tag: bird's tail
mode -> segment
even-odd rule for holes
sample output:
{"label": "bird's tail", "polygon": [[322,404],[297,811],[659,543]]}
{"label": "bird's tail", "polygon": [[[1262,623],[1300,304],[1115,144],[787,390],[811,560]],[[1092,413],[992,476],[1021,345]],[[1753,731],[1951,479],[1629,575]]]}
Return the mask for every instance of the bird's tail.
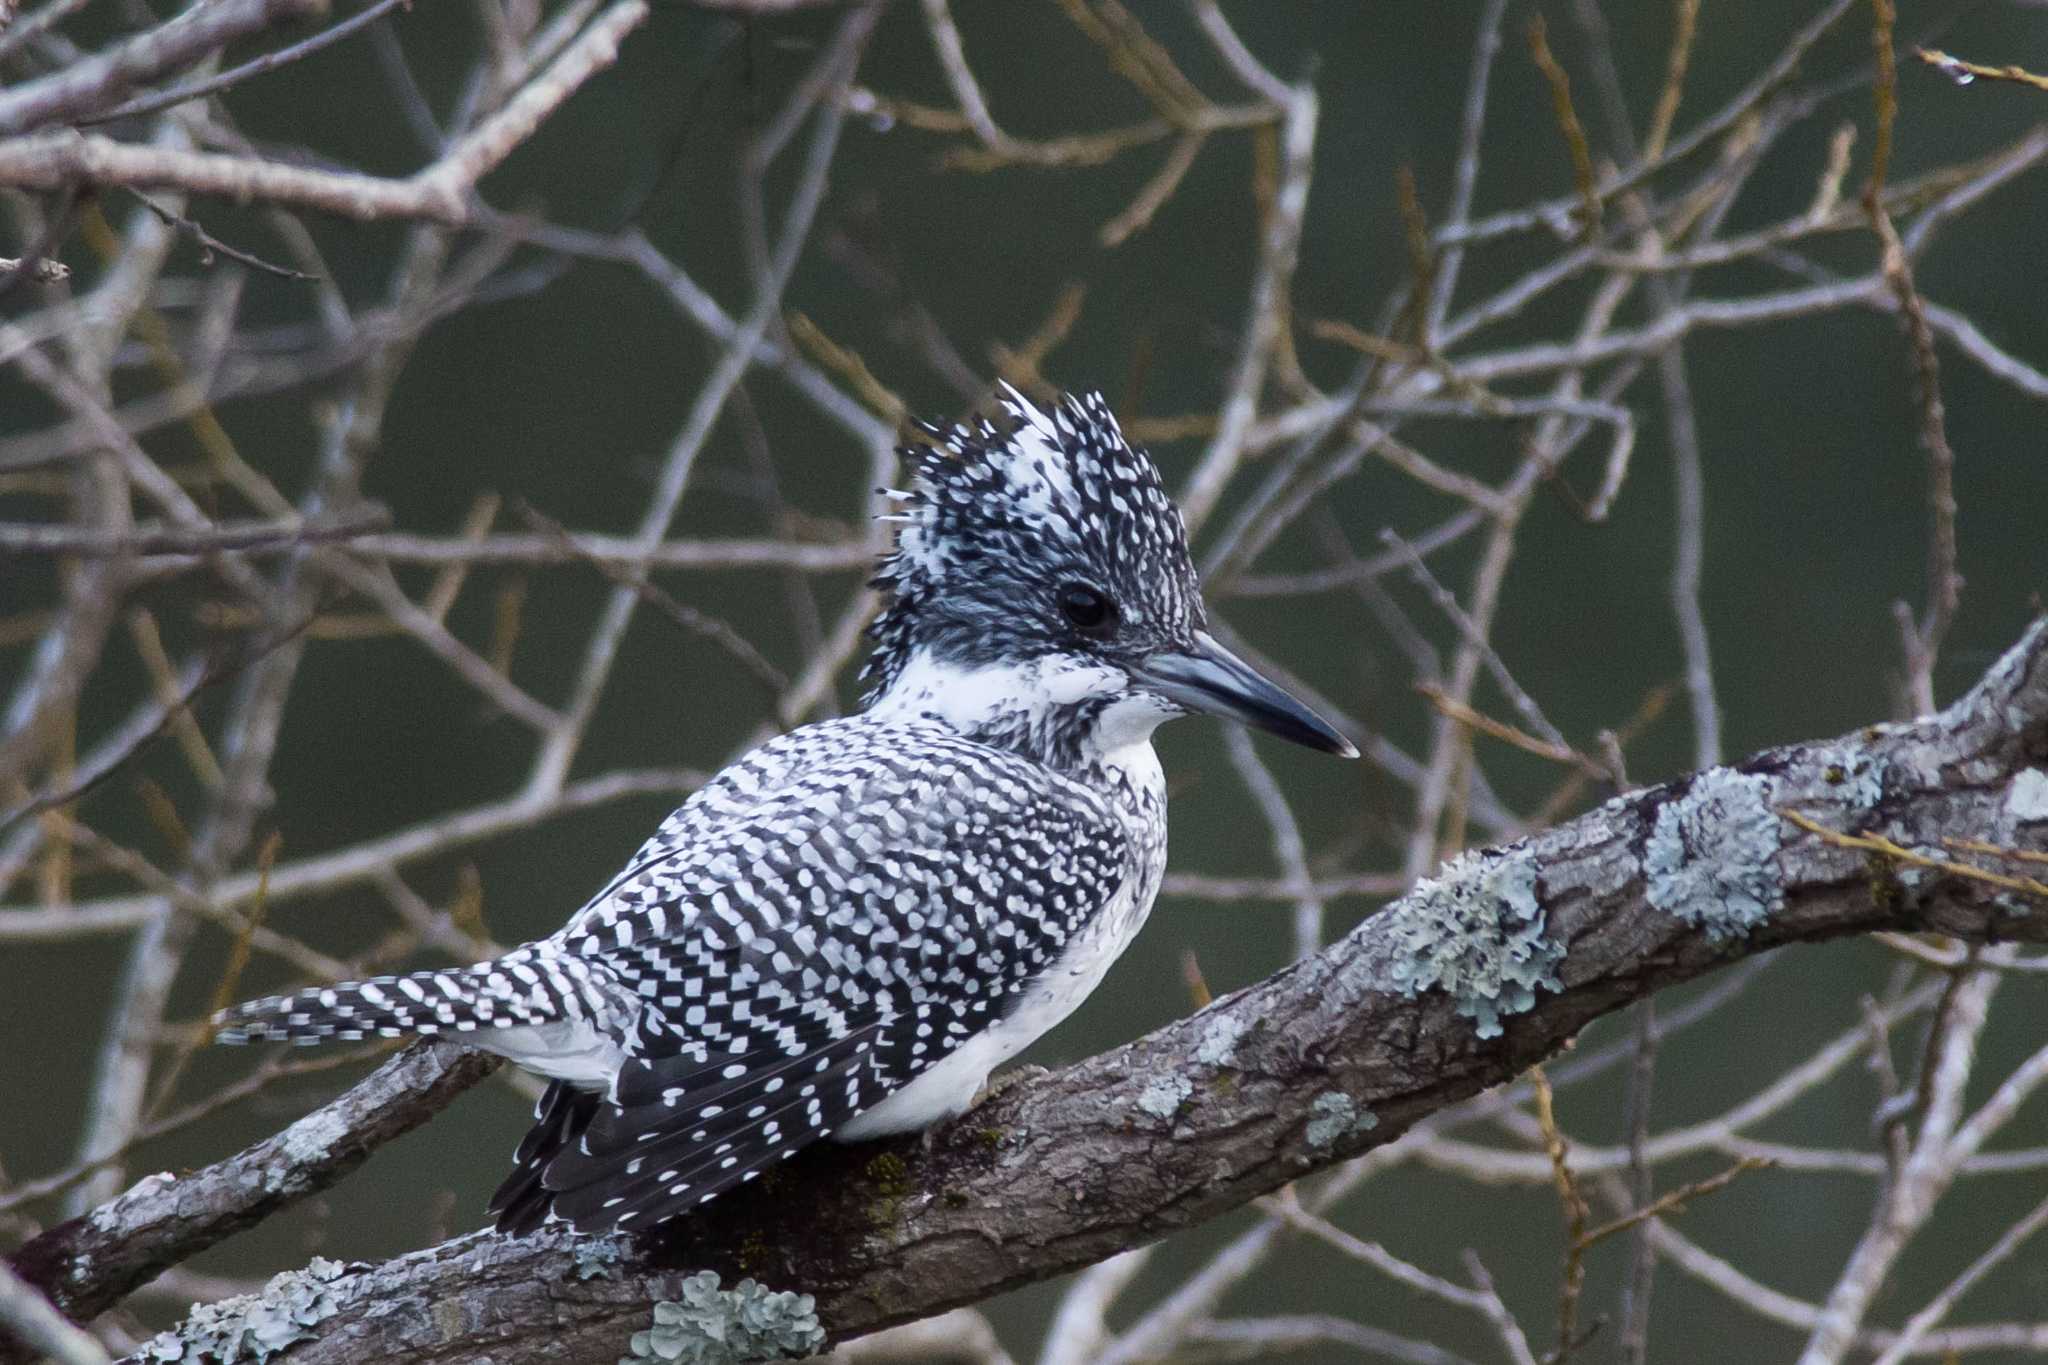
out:
{"label": "bird's tail", "polygon": [[498,959],[469,967],[434,970],[305,989],[296,993],[250,1001],[216,1015],[216,1041],[227,1043],[282,1041],[309,1044],[334,1039],[420,1035],[542,1024],[586,1016],[591,1001],[564,959],[525,948]]}

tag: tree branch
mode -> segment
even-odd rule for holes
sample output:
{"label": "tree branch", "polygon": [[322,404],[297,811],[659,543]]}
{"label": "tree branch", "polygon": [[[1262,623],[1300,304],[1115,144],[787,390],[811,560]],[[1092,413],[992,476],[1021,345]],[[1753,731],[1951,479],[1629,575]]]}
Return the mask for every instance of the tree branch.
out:
{"label": "tree branch", "polygon": [[[340,1097],[234,1157],[188,1176],[149,1175],[107,1205],[45,1231],[10,1257],[14,1270],[72,1318],[91,1319],[167,1268],[343,1178],[381,1145],[415,1128],[499,1065],[499,1059],[445,1042],[421,1042],[394,1057]],[[0,1337],[0,1360],[12,1360],[6,1340]]]}
{"label": "tree branch", "polygon": [[[415,218],[452,227],[470,221],[476,184],[517,149],[585,82],[615,61],[621,42],[648,17],[646,0],[618,0],[589,23],[553,61],[478,126],[448,146],[434,163],[404,180],[345,171],[329,171],[244,156],[128,143],[100,135],[56,130],[0,140],[0,185],[44,191],[84,186],[160,189],[318,210],[357,220]],[[61,86],[47,93],[34,84],[0,100],[0,134],[35,127],[90,96],[125,93],[129,86],[66,72],[50,79]],[[287,0],[241,0],[237,10],[260,14]],[[325,0],[288,0],[292,4],[317,6]]]}
{"label": "tree branch", "polygon": [[[2048,830],[2048,622],[2038,622],[1968,696],[1932,718],[1779,749],[1614,799],[1574,821],[1494,851],[1464,855],[1321,953],[1130,1045],[1003,1093],[931,1139],[816,1149],[677,1226],[660,1245],[634,1247],[554,1229],[520,1240],[477,1232],[378,1266],[325,1266],[294,1361],[557,1361],[611,1360],[690,1275],[706,1269],[809,1293],[831,1338],[850,1339],[1097,1261],[1221,1214],[1286,1183],[1397,1138],[1416,1122],[1559,1051],[1590,1022],[1668,986],[1782,945],[1877,931],[1938,932],[1974,941],[2048,942],[2048,903],[1975,877],[1909,866],[1807,832],[1788,812],[1830,831],[1880,835],[1907,849],[1943,851],[1943,838],[2036,844]],[[21,1276],[64,1302],[102,1304],[118,1288],[94,1260],[17,1256]],[[248,1161],[261,1147],[187,1181],[186,1219],[199,1190],[216,1190],[234,1219],[232,1186],[214,1176]],[[124,1245],[186,1247],[133,1217],[122,1222]],[[83,1221],[94,1226],[163,1193],[133,1192]],[[131,1259],[122,1288],[148,1272]]]}
{"label": "tree branch", "polygon": [[328,0],[225,0],[218,5],[185,13],[102,54],[69,65],[56,73],[18,85],[0,96],[0,135],[12,135],[98,111],[120,100],[137,86],[199,60],[235,40],[268,27],[324,12]]}

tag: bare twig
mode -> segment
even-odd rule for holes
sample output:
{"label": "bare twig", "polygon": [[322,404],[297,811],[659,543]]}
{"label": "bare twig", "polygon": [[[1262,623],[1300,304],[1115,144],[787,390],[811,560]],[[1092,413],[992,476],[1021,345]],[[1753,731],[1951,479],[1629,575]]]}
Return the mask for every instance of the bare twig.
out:
{"label": "bare twig", "polygon": [[157,94],[133,100],[112,110],[71,121],[81,127],[153,115],[183,102],[216,94],[257,76],[296,62],[380,20],[404,4],[407,0],[377,0],[360,11],[317,33],[205,79]]}
{"label": "bare twig", "polygon": [[0,555],[33,555],[62,554],[106,558],[136,555],[196,555],[248,551],[284,551],[300,546],[348,541],[384,530],[391,524],[388,511],[370,507],[344,518],[306,524],[280,523],[217,524],[201,528],[138,527],[116,537],[73,526],[0,523]]}
{"label": "bare twig", "polygon": [[1590,234],[1598,229],[1602,215],[1602,198],[1595,182],[1591,152],[1573,102],[1569,77],[1547,43],[1547,27],[1539,14],[1529,22],[1526,35],[1532,58],[1550,87],[1554,115],[1571,157],[1573,177],[1580,199],[1578,213],[1581,229]]}
{"label": "bare twig", "polygon": [[1596,1240],[1587,1234],[1586,1225],[1590,1212],[1570,1163],[1569,1144],[1555,1120],[1552,1087],[1540,1066],[1531,1071],[1537,1119],[1550,1165],[1565,1224],[1566,1253],[1559,1291],[1556,1347],[1547,1359],[1559,1362],[1568,1356],[1578,1343],[1578,1308],[1584,1282],[1584,1252]]}
{"label": "bare twig", "polygon": [[1960,1273],[1909,1320],[1897,1338],[1874,1360],[1873,1365],[1896,1365],[1911,1355],[1948,1313],[1957,1301],[1994,1269],[2009,1258],[2030,1238],[2048,1224],[2048,1200],[2044,1200],[2025,1215],[2007,1227],[1990,1247]]}
{"label": "bare twig", "polygon": [[1581,1250],[1588,1249],[1612,1236],[1669,1213],[1682,1212],[1692,1201],[1726,1188],[1747,1171],[1770,1168],[1774,1164],[1764,1157],[1745,1157],[1727,1170],[1668,1192],[1654,1201],[1623,1216],[1579,1234],[1575,1245]]}
{"label": "bare twig", "polygon": [[200,246],[203,264],[211,265],[216,254],[276,277],[311,282],[318,278],[304,272],[274,263],[220,240],[195,221],[137,190],[129,191],[165,223],[192,238]]}
{"label": "bare twig", "polygon": [[[163,1266],[177,1263],[285,1205],[326,1188],[360,1164],[375,1148],[419,1125],[460,1093],[495,1069],[499,1059],[443,1042],[422,1042],[391,1060],[344,1096],[227,1161],[186,1176],[148,1176],[109,1206],[46,1231],[10,1257],[15,1270],[40,1283],[48,1282],[59,1306],[76,1318],[91,1318]],[[52,1276],[57,1267],[81,1272]]]}
{"label": "bare twig", "polygon": [[322,12],[328,0],[224,0],[202,12],[184,16],[138,35],[110,51],[0,93],[0,138],[100,111],[137,86],[170,71],[185,67],[239,38],[271,26]]}
{"label": "bare twig", "polygon": [[[0,142],[0,185],[45,191],[77,186],[178,189],[189,193],[315,209],[353,219],[420,219],[453,226],[468,221],[474,209],[469,198],[478,180],[512,152],[581,85],[615,59],[620,42],[647,17],[645,0],[618,0],[495,115],[446,148],[440,159],[408,180],[292,166],[234,155],[131,145],[93,134],[39,134]],[[8,128],[9,109],[19,105],[26,127],[51,120],[47,108],[104,97],[114,87],[95,77],[89,90],[40,92],[33,86],[0,100],[0,129]],[[236,14],[288,4],[315,4],[325,0],[242,0]]]}
{"label": "bare twig", "polygon": [[522,501],[516,507],[522,517],[562,547],[564,554],[587,563],[614,583],[630,589],[683,629],[712,642],[734,659],[773,698],[789,687],[788,679],[730,624],[681,603],[656,586],[594,556],[585,555],[562,526]]}
{"label": "bare twig", "polygon": [[1966,86],[1980,80],[2014,82],[2048,92],[2048,76],[2039,75],[2015,64],[1995,66],[1968,61],[1936,49],[1916,47],[1913,54],[1920,60],[1948,77],[1958,85]]}

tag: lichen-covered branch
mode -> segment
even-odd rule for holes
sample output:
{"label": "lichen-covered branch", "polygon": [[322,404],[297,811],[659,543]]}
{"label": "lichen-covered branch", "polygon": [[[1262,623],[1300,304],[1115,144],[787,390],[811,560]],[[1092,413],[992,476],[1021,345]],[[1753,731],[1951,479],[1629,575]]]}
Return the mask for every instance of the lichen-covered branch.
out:
{"label": "lichen-covered branch", "polygon": [[[1780,748],[1612,800],[1576,820],[1502,848],[1467,854],[1326,950],[1177,1024],[1064,1071],[1011,1089],[937,1133],[932,1141],[816,1149],[682,1224],[662,1245],[634,1247],[554,1230],[522,1240],[477,1233],[396,1260],[324,1278],[292,1361],[575,1361],[617,1359],[636,1333],[693,1322],[810,1344],[809,1314],[832,1339],[855,1337],[1088,1264],[1220,1214],[1306,1174],[1398,1138],[1416,1122],[1559,1051],[1591,1021],[1668,986],[1779,946],[1876,931],[1934,931],[1976,942],[2048,942],[2048,900],[1975,875],[1947,840],[2035,846],[2048,831],[2048,622],[2037,623],[1966,698],[1921,722],[1873,726],[1839,739]],[[1940,862],[1935,868],[1872,855],[1808,828],[1880,836]],[[47,1259],[20,1266],[26,1278],[57,1294],[75,1269]],[[802,1291],[814,1306],[770,1292]]]}
{"label": "lichen-covered branch", "polygon": [[[424,1122],[464,1090],[497,1068],[498,1059],[445,1043],[423,1041],[390,1060],[348,1092],[232,1158],[190,1175],[153,1174],[90,1214],[61,1223],[26,1244],[10,1258],[15,1269],[73,1318],[90,1319],[166,1268],[340,1180],[379,1147]],[[7,1342],[0,1338],[0,1359],[9,1359]]]}

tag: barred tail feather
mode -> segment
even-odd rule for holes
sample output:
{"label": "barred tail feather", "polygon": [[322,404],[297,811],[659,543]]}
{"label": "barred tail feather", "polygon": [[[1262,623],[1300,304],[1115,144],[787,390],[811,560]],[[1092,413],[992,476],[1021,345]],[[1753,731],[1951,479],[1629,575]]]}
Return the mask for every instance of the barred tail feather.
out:
{"label": "barred tail feather", "polygon": [[585,1015],[587,1003],[575,982],[562,976],[559,959],[543,961],[524,949],[507,957],[470,967],[433,970],[320,987],[244,1003],[216,1015],[216,1040],[227,1044],[285,1040],[306,1045],[323,1041],[434,1034],[545,1024]]}
{"label": "barred tail feather", "polygon": [[513,1160],[513,1167],[490,1201],[487,1211],[495,1216],[497,1231],[510,1235],[524,1235],[545,1223],[551,1211],[555,1193],[545,1186],[543,1175],[553,1158],[580,1141],[600,1107],[602,1096],[577,1089],[562,1080],[551,1083],[536,1106],[534,1126],[520,1143]]}

